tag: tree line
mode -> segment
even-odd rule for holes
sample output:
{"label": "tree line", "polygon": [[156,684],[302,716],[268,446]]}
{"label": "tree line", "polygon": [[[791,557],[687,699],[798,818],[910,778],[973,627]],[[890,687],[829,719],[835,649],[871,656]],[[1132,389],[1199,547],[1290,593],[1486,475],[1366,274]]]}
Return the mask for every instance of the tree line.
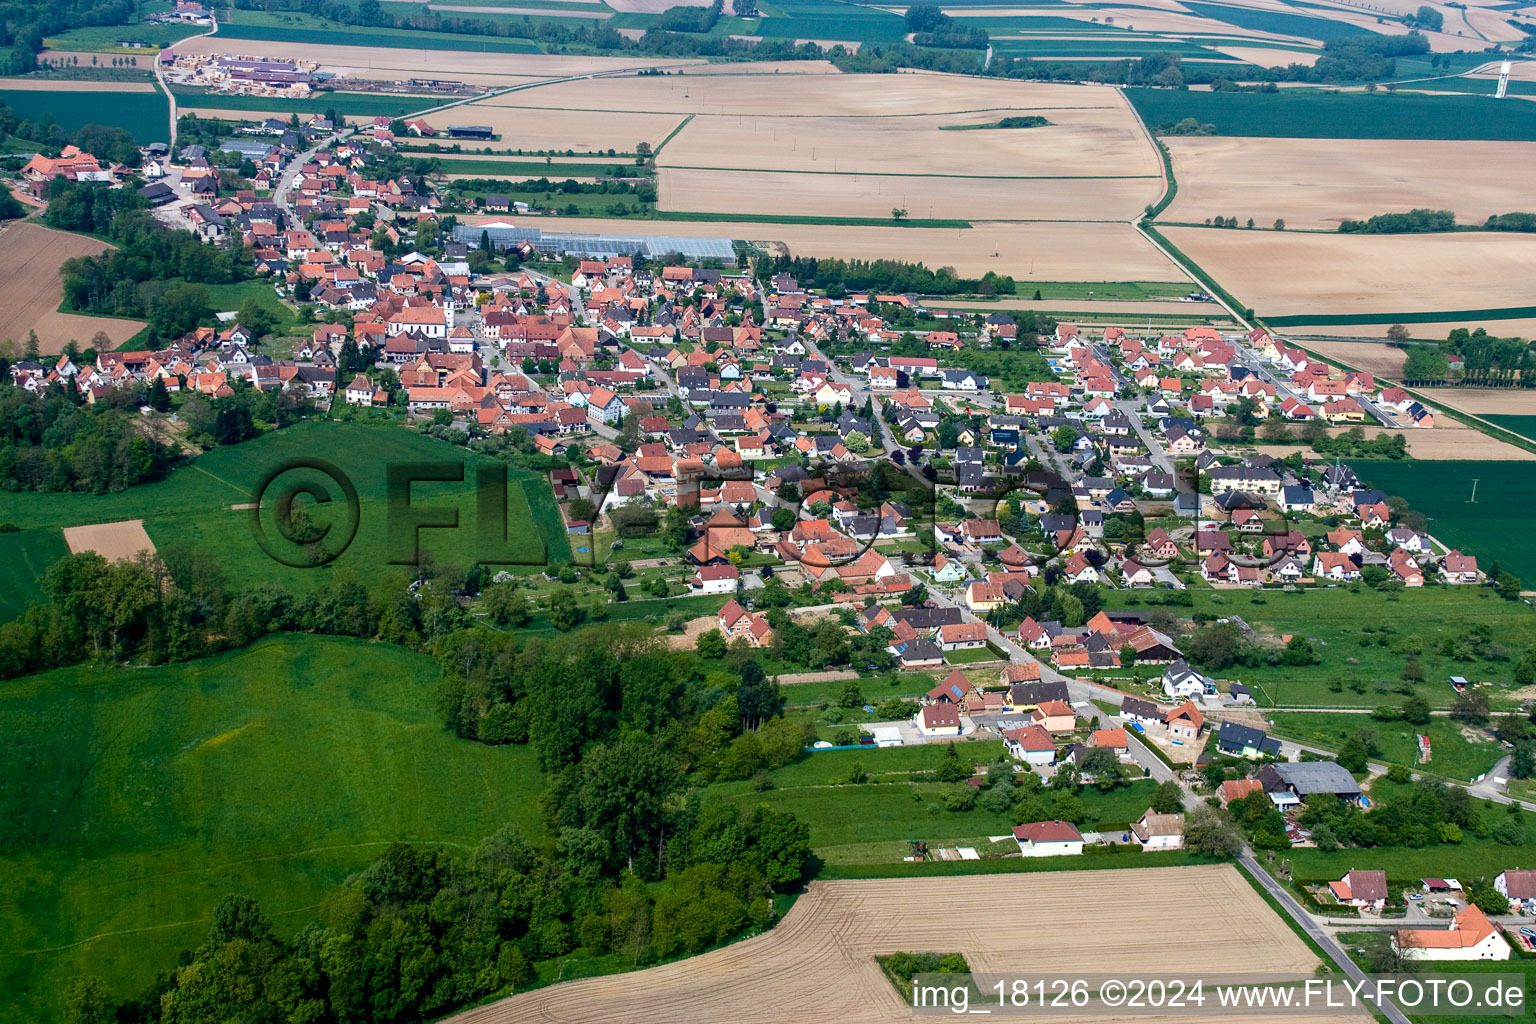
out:
{"label": "tree line", "polygon": [[13,76],[31,73],[38,68],[37,55],[43,48],[43,38],[79,27],[131,24],[137,16],[136,5],[130,0],[5,0],[0,6],[0,48],[8,52],[0,61],[4,66],[4,73]]}
{"label": "tree line", "polygon": [[1417,208],[1405,213],[1391,213],[1374,215],[1365,221],[1347,219],[1340,222],[1338,231],[1342,233],[1358,233],[1381,234],[1443,232],[1456,230],[1454,211]]}
{"label": "tree line", "polygon": [[1536,345],[1519,338],[1503,338],[1489,334],[1484,327],[1474,329],[1458,328],[1451,330],[1445,342],[1408,345],[1403,374],[1405,381],[1412,383],[1439,383],[1451,378],[1450,355],[1456,355],[1461,361],[1459,379],[1461,383],[1494,387],[1536,387]]}
{"label": "tree line", "polygon": [[1275,91],[1276,82],[1302,82],[1322,84],[1384,80],[1396,75],[1395,58],[1429,53],[1429,43],[1417,31],[1397,36],[1363,35],[1325,41],[1321,55],[1313,65],[1294,64],[1244,70],[1245,79],[1258,81],[1258,86],[1243,87],[1226,77],[1232,72],[1219,64],[1207,65],[1183,62],[1175,52],[1156,51],[1140,58],[1097,62],[1048,60],[997,55],[982,74],[1010,78],[1179,88],[1188,85],[1211,85],[1215,91]]}
{"label": "tree line", "polygon": [[763,255],[756,260],[754,271],[761,280],[780,273],[792,274],[803,288],[864,292],[936,294],[1016,294],[1014,278],[989,272],[980,279],[961,278],[948,266],[934,271],[923,264],[891,260],[867,260]]}

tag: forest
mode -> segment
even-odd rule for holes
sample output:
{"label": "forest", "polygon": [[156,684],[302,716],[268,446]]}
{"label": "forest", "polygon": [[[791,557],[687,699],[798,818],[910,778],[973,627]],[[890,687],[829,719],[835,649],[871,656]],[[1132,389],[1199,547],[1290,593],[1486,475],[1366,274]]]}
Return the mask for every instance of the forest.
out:
{"label": "forest", "polygon": [[49,185],[49,204],[43,219],[51,227],[109,238],[118,248],[95,255],[68,259],[62,266],[64,308],[78,312],[147,319],[150,344],[167,342],[194,329],[213,313],[206,291],[198,285],[230,283],[244,279],[252,273],[249,253],[236,242],[222,247],[208,244],[189,232],[172,230],[158,223],[147,210],[145,201],[134,190],[109,188],[99,183],[73,182],[58,177]]}
{"label": "forest", "polygon": [[989,272],[980,279],[959,278],[951,268],[930,269],[923,264],[889,260],[849,260],[833,258],[795,257],[771,257],[764,255],[757,260],[755,270],[759,278],[765,279],[780,273],[792,274],[803,288],[929,294],[1014,294],[1017,286],[1013,278]]}

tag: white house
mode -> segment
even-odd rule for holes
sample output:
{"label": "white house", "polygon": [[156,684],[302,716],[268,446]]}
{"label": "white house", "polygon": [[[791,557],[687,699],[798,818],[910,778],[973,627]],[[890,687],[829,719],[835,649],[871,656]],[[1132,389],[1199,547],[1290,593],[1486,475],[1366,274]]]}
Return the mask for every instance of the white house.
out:
{"label": "white house", "polygon": [[1441,961],[1452,960],[1507,960],[1510,956],[1510,945],[1476,905],[1470,905],[1457,913],[1446,929],[1399,929],[1393,937],[1393,944],[1404,959]]}
{"label": "white house", "polygon": [[1170,664],[1163,674],[1162,683],[1165,694],[1170,697],[1185,699],[1196,698],[1215,691],[1215,684],[1213,680],[1199,672],[1181,659]]}
{"label": "white house", "polygon": [[1014,827],[1013,834],[1024,857],[1042,857],[1068,855],[1083,855],[1084,840],[1077,828],[1070,822],[1056,820],[1024,824]]}
{"label": "white house", "polygon": [[1132,840],[1146,850],[1170,850],[1183,848],[1184,815],[1180,813],[1170,814],[1158,814],[1149,809],[1138,822],[1131,825]]}
{"label": "white house", "polygon": [[1019,728],[1004,731],[1005,744],[1010,754],[1017,759],[1034,766],[1043,766],[1052,764],[1056,756],[1056,744],[1050,733],[1041,726],[1032,724]]}
{"label": "white house", "polygon": [[915,717],[914,723],[921,734],[925,736],[961,736],[960,712],[956,706],[946,703],[936,703],[924,706]]}
{"label": "white house", "polygon": [[691,594],[706,595],[734,593],[741,576],[740,570],[733,564],[701,566],[687,582]]}

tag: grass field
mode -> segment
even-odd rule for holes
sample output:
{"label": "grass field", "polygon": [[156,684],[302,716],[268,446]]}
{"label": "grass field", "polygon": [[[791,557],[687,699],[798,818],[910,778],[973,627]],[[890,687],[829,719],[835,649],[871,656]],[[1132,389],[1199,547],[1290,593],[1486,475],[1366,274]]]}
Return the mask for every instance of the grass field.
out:
{"label": "grass field", "polygon": [[1272,11],[1205,3],[1185,2],[1181,5],[1201,16],[1247,29],[1283,35],[1297,36],[1322,41],[1353,36],[1366,36],[1374,34],[1365,28],[1347,22]]}
{"label": "grass field", "polygon": [[12,738],[0,751],[0,807],[8,823],[0,838],[0,871],[8,880],[0,921],[0,1022],[63,1020],[60,996],[72,976],[99,974],[115,993],[134,994],[207,933],[212,907],[228,892],[255,895],[285,935],[317,917],[317,904],[393,840],[439,843],[465,850],[508,821],[537,836],[542,824],[534,804],[542,783],[531,749],[467,744],[444,731],[430,709],[437,668],[432,659],[388,645],[289,634],[207,661],[148,669],[65,669],[0,685],[0,710]]}
{"label": "grass field", "polygon": [[[1520,462],[1444,462],[1412,461],[1393,463],[1368,462],[1351,465],[1358,476],[1370,486],[1407,497],[1413,506],[1429,517],[1432,534],[1446,544],[1478,557],[1480,567],[1487,568],[1494,560],[1525,581],[1527,586],[1536,586],[1536,550],[1527,531],[1532,521],[1527,510],[1536,498],[1536,466]],[[1478,481],[1478,502],[1470,502],[1474,478]]]}
{"label": "grass field", "polygon": [[[466,566],[485,555],[476,531],[475,467],[491,461],[394,425],[355,424],[314,421],[276,431],[240,445],[218,448],[175,470],[167,480],[107,494],[0,493],[0,523],[50,528],[140,518],[158,549],[183,545],[217,552],[226,577],[234,587],[274,578],[297,590],[307,590],[327,580],[350,577],[369,585],[391,573],[405,574],[410,568],[388,564],[391,548],[385,489],[385,466],[394,463],[464,466],[464,483],[416,483],[412,489],[412,507],[458,508],[461,528],[453,531],[423,530],[420,545],[439,561]],[[352,545],[329,566],[315,569],[290,568],[267,557],[249,530],[249,512],[231,508],[253,502],[252,490],[264,474],[302,456],[325,458],[350,477],[359,494],[359,527]],[[570,556],[558,509],[546,481],[536,474],[509,468],[507,554],[528,566],[544,564],[546,545],[550,562],[567,562]],[[268,505],[290,482],[317,481],[334,500],[328,505],[315,507],[315,520],[343,525],[339,487],[322,476],[303,470],[285,473],[266,494]],[[0,584],[0,600],[15,605],[33,584],[9,572]]]}
{"label": "grass field", "polygon": [[[1460,844],[1415,848],[1401,847],[1323,851],[1316,849],[1298,849],[1285,852],[1285,856],[1297,879],[1339,879],[1351,868],[1385,869],[1389,882],[1414,883],[1425,877],[1454,877],[1466,882],[1481,877],[1492,878],[1504,869],[1536,863],[1536,815],[1522,812],[1519,816],[1525,827],[1527,840],[1523,845],[1509,846],[1501,845],[1486,837],[1467,834]],[[1488,827],[1509,816],[1505,806],[1480,803],[1483,819]],[[1372,786],[1371,795],[1377,800],[1402,789],[1379,779]]]}
{"label": "grass field", "polygon": [[7,585],[0,587],[0,621],[7,621],[22,614],[29,602],[44,599],[36,581],[53,561],[70,553],[59,529],[42,528],[0,533],[0,563],[6,566]]}
{"label": "grass field", "polygon": [[382,116],[397,117],[440,105],[453,97],[438,95],[374,94],[363,93],[322,92],[309,99],[295,99],[213,93],[206,90],[181,87],[174,87],[172,91],[181,106],[187,107],[260,112],[280,111],[303,114],[320,113],[332,108],[344,116]]}
{"label": "grass field", "polygon": [[276,318],[273,333],[278,335],[302,333],[307,336],[312,327],[301,324],[294,309],[277,296],[269,281],[260,278],[227,284],[205,285],[214,309],[219,312],[237,311],[247,299],[253,299]]}
{"label": "grass field", "polygon": [[[1536,415],[1483,415],[1481,418],[1526,437],[1536,440]],[[1533,396],[1533,402],[1536,402],[1536,396]]]}
{"label": "grass field", "polygon": [[[188,37],[208,32],[207,26],[163,24],[119,26],[93,26],[71,29],[54,36],[46,37],[43,41],[47,49],[57,51],[91,51],[95,52],[149,54],[152,59],[155,50],[172,44]],[[136,39],[152,43],[152,48],[125,48],[117,46],[117,42]]]}
{"label": "grass field", "polygon": [[19,120],[40,120],[50,112],[57,124],[68,133],[88,123],[106,124],[127,129],[141,145],[156,141],[168,141],[169,111],[167,98],[161,92],[89,92],[62,90],[0,90],[0,100],[10,107]]}
{"label": "grass field", "polygon": [[336,46],[379,47],[407,47],[415,49],[482,52],[517,54],[542,52],[537,45],[528,40],[502,37],[441,32],[423,32],[390,28],[299,28],[259,25],[244,25],[221,23],[218,36],[222,39],[283,43],[309,43]]}
{"label": "grass field", "polygon": [[[1427,725],[1377,721],[1368,716],[1321,713],[1277,712],[1272,715],[1275,734],[1335,751],[1350,737],[1367,728],[1373,735],[1379,752],[1373,753],[1373,759],[1406,765],[1465,782],[1488,771],[1504,753],[1496,741],[1485,739],[1473,743],[1464,735],[1456,722],[1446,716],[1434,716]],[[1420,734],[1430,736],[1432,759],[1422,765],[1418,760],[1416,737]]]}
{"label": "grass field", "polygon": [[1196,92],[1130,87],[1124,92],[1152,129],[1189,117],[1214,125],[1219,135],[1302,138],[1422,139],[1514,141],[1536,139],[1536,104],[1511,104],[1499,110],[1499,117],[1489,116],[1490,102],[1482,97],[1459,95],[1432,96],[1399,94],[1332,93],[1285,89],[1273,94]]}
{"label": "grass field", "polygon": [[[913,781],[913,777],[936,769],[944,752],[940,744],[879,749],[821,751],[771,773],[775,788],[760,793],[748,782],[717,784],[707,789],[749,807],[762,803],[790,812],[810,824],[812,848],[828,863],[898,862],[909,851],[906,839],[924,839],[932,846],[963,840],[973,844],[987,836],[1008,834],[1014,823],[1009,813],[993,814],[981,808],[958,812],[941,809],[945,794],[955,790],[956,784]],[[1145,812],[1154,783],[1142,780],[1104,794],[1090,787],[1078,794],[1089,816],[1083,827],[1111,826],[1121,828]],[[999,740],[961,744],[960,755],[975,763],[988,763],[1002,751]],[[858,786],[847,781],[856,764],[871,780]]]}
{"label": "grass field", "polygon": [[[1175,609],[1179,615],[1241,616],[1261,637],[1277,641],[1280,636],[1297,634],[1310,638],[1321,662],[1307,666],[1232,667],[1212,674],[1252,685],[1259,704],[1288,707],[1375,706],[1384,703],[1401,703],[1405,696],[1394,691],[1407,658],[1401,649],[1403,640],[1416,635],[1423,640],[1424,653],[1418,658],[1426,679],[1417,689],[1434,707],[1449,707],[1455,695],[1447,683],[1450,674],[1503,684],[1512,682],[1513,661],[1455,661],[1439,652],[1441,640],[1458,637],[1475,626],[1487,625],[1508,654],[1516,656],[1536,642],[1536,614],[1522,602],[1502,601],[1489,588],[1434,587],[1393,595],[1345,586],[1294,592],[1267,591],[1257,595],[1191,589],[1194,607]],[[1105,594],[1107,608],[1126,608],[1135,595],[1117,591]],[[1330,689],[1331,682],[1340,685],[1339,693]]]}

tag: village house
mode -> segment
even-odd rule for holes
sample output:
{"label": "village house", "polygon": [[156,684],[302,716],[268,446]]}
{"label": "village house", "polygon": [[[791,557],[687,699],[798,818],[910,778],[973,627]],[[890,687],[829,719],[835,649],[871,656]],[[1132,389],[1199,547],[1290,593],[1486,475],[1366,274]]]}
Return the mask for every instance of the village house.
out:
{"label": "village house", "polygon": [[1079,855],[1083,853],[1084,839],[1076,827],[1070,822],[1056,820],[1030,823],[1016,826],[1012,831],[1023,857],[1042,857],[1068,855]]}

